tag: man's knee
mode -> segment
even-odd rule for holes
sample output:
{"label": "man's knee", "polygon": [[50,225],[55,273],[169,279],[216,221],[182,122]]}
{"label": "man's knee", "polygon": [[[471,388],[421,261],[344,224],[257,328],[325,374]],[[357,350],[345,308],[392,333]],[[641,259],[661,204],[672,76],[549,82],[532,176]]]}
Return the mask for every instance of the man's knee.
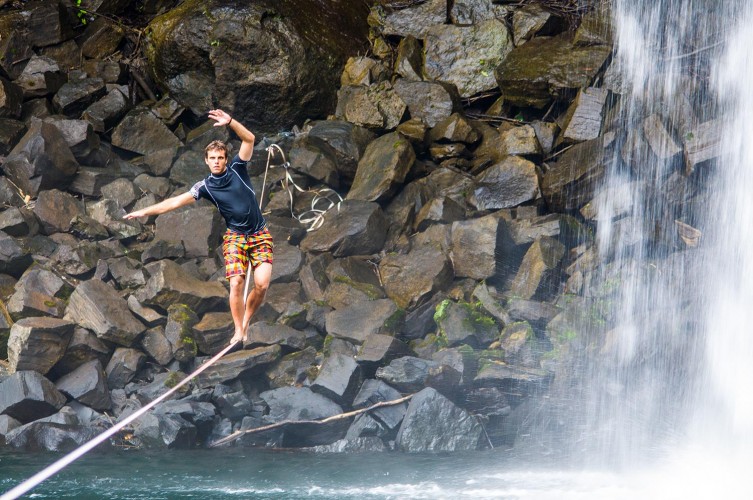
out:
{"label": "man's knee", "polygon": [[245,280],[244,276],[238,275],[236,276],[231,276],[229,279],[229,283],[231,291],[242,290],[245,284]]}

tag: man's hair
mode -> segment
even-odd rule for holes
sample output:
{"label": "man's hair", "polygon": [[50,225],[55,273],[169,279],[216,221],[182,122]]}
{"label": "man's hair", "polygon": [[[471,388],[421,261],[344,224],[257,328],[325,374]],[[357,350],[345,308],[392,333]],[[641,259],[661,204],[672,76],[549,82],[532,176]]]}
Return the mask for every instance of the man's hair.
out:
{"label": "man's hair", "polygon": [[222,151],[227,158],[229,149],[227,145],[223,142],[219,140],[214,140],[208,144],[205,148],[205,158],[207,158],[210,151]]}

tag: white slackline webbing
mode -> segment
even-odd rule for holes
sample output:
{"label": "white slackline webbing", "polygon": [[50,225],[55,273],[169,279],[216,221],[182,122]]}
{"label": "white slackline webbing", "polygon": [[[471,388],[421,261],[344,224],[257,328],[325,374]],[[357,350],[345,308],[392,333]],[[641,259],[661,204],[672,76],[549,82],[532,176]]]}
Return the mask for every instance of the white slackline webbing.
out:
{"label": "white slackline webbing", "polygon": [[36,474],[0,496],[0,500],[10,500],[15,499],[32,489],[95,447],[103,442],[182,387],[217,361],[239,342],[235,341],[226,347],[212,358],[165,393],[101,434],[55,462]]}

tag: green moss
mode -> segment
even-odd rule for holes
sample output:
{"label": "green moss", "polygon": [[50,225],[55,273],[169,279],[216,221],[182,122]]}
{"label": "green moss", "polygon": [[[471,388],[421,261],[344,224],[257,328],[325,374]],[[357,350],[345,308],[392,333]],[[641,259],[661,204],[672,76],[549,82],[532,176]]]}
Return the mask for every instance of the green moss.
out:
{"label": "green moss", "polygon": [[325,337],[322,348],[322,352],[325,357],[329,355],[330,349],[330,347],[335,337],[330,334],[329,334]]}
{"label": "green moss", "polygon": [[168,388],[172,388],[174,387],[183,380],[185,376],[181,373],[176,371],[170,371],[169,374],[164,383],[164,386]]}
{"label": "green moss", "polygon": [[384,324],[384,328],[388,331],[395,332],[398,328],[404,321],[406,313],[405,309],[398,308],[390,317],[385,320]]}
{"label": "green moss", "polygon": [[436,306],[435,311],[433,318],[436,324],[439,324],[442,320],[446,318],[447,310],[451,303],[450,299],[445,299]]}
{"label": "green moss", "polygon": [[335,277],[334,281],[345,284],[365,294],[369,300],[376,300],[382,298],[383,296],[382,290],[378,287],[374,285],[366,283],[357,282],[345,276],[340,275]]}

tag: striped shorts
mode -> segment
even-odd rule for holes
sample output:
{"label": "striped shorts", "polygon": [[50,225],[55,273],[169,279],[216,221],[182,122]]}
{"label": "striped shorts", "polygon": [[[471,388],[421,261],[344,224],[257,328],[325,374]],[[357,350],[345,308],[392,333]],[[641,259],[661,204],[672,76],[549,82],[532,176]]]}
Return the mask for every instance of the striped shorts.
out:
{"label": "striped shorts", "polygon": [[226,231],[223,237],[223,255],[225,263],[226,278],[238,275],[245,275],[250,261],[252,269],[256,269],[261,263],[267,262],[273,264],[273,238],[266,227],[258,232],[248,235],[230,230]]}

